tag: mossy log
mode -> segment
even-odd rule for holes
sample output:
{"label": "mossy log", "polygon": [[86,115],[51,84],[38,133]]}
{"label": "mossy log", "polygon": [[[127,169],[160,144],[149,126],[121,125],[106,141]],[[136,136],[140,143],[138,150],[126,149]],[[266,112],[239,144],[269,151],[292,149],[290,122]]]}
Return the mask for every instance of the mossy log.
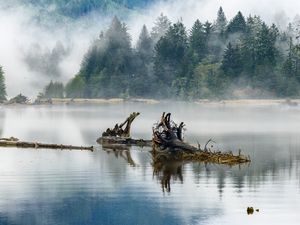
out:
{"label": "mossy log", "polygon": [[38,148],[55,149],[59,149],[64,150],[64,149],[73,150],[86,150],[93,151],[93,146],[85,147],[87,146],[80,146],[66,145],[52,144],[48,144],[35,142],[31,142],[19,141],[18,139],[14,138],[1,138],[0,141],[0,147],[7,147],[26,148],[33,148],[37,149]]}

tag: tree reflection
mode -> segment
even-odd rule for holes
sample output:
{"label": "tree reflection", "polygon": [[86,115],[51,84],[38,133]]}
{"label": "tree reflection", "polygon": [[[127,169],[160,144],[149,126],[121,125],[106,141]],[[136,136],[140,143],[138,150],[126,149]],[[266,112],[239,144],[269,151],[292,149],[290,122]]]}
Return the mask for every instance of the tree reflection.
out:
{"label": "tree reflection", "polygon": [[153,176],[156,176],[161,183],[162,191],[165,192],[170,192],[171,190],[171,178],[173,178],[173,180],[180,180],[181,183],[183,183],[183,177],[182,170],[184,162],[177,159],[171,156],[167,156],[161,157],[154,154],[153,155],[153,160],[152,164],[153,168]]}

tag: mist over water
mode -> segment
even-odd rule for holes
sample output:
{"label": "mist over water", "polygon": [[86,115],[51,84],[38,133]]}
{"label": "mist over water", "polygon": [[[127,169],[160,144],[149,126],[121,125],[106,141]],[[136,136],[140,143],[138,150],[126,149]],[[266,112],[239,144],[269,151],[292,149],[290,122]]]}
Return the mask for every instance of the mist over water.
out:
{"label": "mist over water", "polygon": [[[65,83],[77,73],[83,58],[91,42],[99,36],[100,31],[107,28],[110,20],[114,16],[104,16],[94,11],[89,14],[76,18],[70,18],[59,13],[58,17],[55,13],[55,8],[52,4],[47,8],[42,8],[29,4],[25,1],[11,1],[9,2],[0,0],[0,65],[2,65],[5,71],[8,95],[13,96],[21,92],[33,98],[51,80],[57,80]],[[284,29],[289,21],[293,21],[294,17],[298,14],[297,10],[300,6],[298,2],[290,0],[284,1],[242,1],[232,0],[228,1],[206,0],[197,1],[193,0],[182,1],[176,0],[171,1],[155,1],[149,4],[144,8],[139,8],[129,11],[131,13],[121,16],[128,25],[130,34],[135,42],[144,23],[151,29],[156,18],[162,13],[166,15],[174,22],[182,19],[189,29],[197,18],[203,21],[209,20],[213,22],[216,18],[216,13],[219,7],[222,6],[229,20],[240,10],[244,15],[255,14],[261,15],[262,19],[270,23],[274,22]],[[49,13],[43,14],[44,10]],[[115,15],[119,16],[117,10]]]}
{"label": "mist over water", "polygon": [[[96,145],[95,152],[25,149],[0,149],[0,224],[169,224],[280,224],[284,222],[290,224],[298,224],[300,200],[299,191],[300,186],[299,177],[300,142],[299,123],[300,108],[284,106],[261,107],[229,106],[210,106],[182,103],[149,105],[136,103],[131,104],[87,106],[48,106],[0,108],[0,132],[3,137],[15,136],[23,140],[56,143],[86,145]],[[210,137],[216,141],[215,149],[231,150],[236,154],[240,148],[244,154],[249,154],[252,160],[250,164],[231,167],[222,165],[194,163],[168,165],[158,173],[154,173],[149,148],[130,147],[130,154],[134,164],[128,160],[128,155],[115,151],[103,150],[95,141],[107,127],[111,127],[118,122],[122,122],[131,111],[138,111],[142,113],[134,122],[132,128],[132,137],[151,139],[151,126],[160,118],[162,111],[171,111],[175,122],[185,121],[187,128],[184,140],[194,144],[204,144]],[[245,211],[248,206],[259,208],[260,212],[249,217]],[[162,187],[161,183],[170,175],[170,191]]]}

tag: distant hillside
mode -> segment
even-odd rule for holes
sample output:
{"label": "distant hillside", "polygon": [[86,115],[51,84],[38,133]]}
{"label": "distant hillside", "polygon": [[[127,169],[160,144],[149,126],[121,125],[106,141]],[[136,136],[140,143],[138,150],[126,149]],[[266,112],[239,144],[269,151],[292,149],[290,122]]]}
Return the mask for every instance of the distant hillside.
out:
{"label": "distant hillside", "polygon": [[21,5],[28,6],[39,9],[41,13],[52,13],[53,15],[57,15],[64,16],[75,19],[86,15],[92,12],[100,13],[105,15],[109,15],[114,13],[121,14],[127,13],[133,10],[145,7],[156,0],[13,0],[4,4],[11,6]]}

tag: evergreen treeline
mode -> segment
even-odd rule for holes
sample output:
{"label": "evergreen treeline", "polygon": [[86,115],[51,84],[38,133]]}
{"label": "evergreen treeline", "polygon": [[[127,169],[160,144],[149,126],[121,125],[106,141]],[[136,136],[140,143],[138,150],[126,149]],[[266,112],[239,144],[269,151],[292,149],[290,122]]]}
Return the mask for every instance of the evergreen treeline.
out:
{"label": "evergreen treeline", "polygon": [[197,20],[189,31],[181,21],[172,24],[166,16],[162,15],[157,19],[150,33],[145,25],[141,31],[137,44],[133,47],[127,26],[115,17],[107,30],[101,33],[98,39],[94,42],[85,56],[78,74],[66,86],[66,97],[104,98],[119,97],[146,97],[180,99],[240,97],[299,97],[300,67],[300,46],[297,42],[299,37],[294,30],[291,24],[286,30],[281,31],[273,24],[269,26],[258,16],[250,16],[246,17],[240,12],[228,22],[222,9],[218,10],[216,22],[212,23],[208,21],[204,22]]}

